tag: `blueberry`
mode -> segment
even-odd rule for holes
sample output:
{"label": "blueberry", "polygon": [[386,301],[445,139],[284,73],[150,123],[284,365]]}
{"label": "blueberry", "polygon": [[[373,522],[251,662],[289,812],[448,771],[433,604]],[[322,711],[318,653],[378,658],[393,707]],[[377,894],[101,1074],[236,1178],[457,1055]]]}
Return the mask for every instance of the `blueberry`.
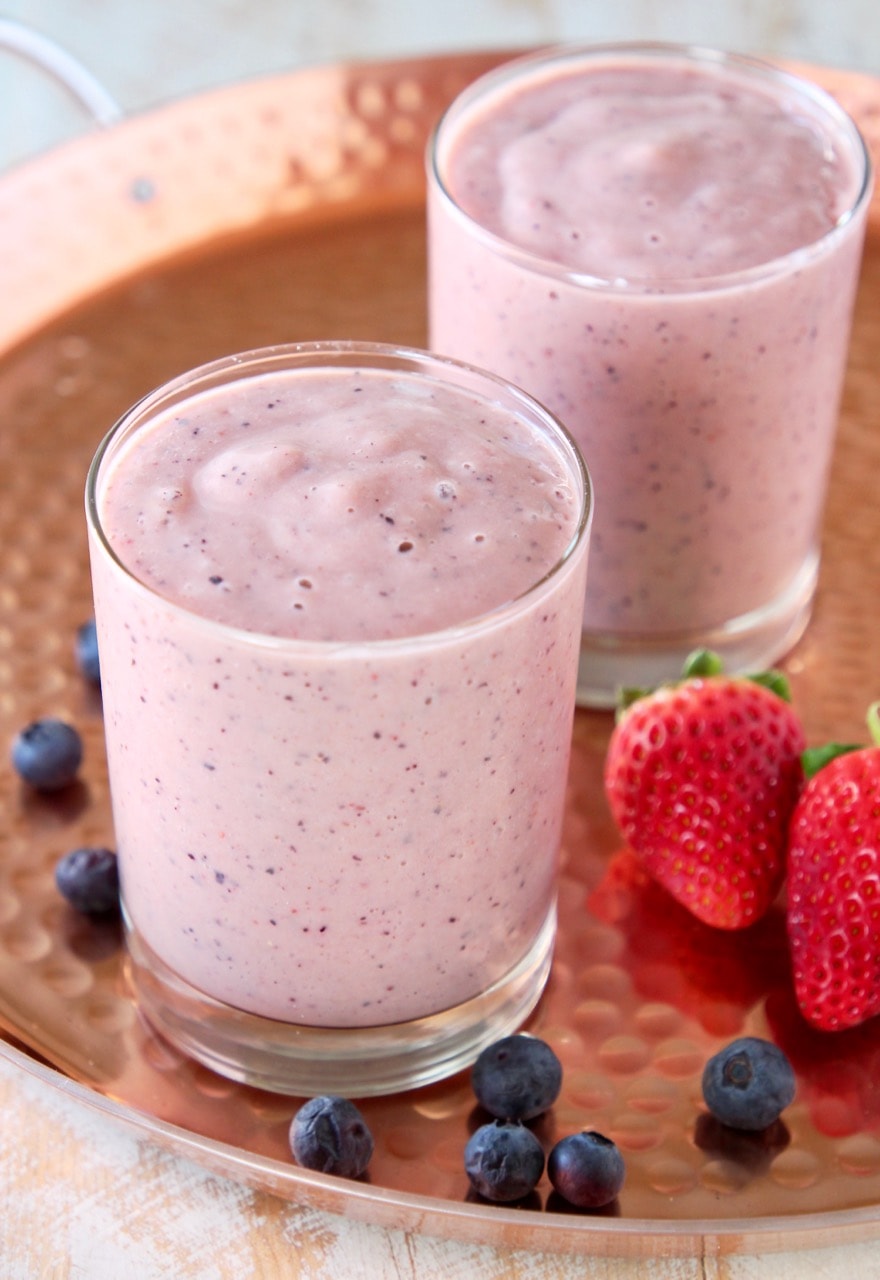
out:
{"label": "blueberry", "polygon": [[75,779],[83,757],[82,740],[77,730],[66,722],[53,718],[43,718],[32,722],[19,732],[12,745],[12,762],[22,779],[37,790],[52,791],[65,787]]}
{"label": "blueberry", "polygon": [[72,850],[63,856],[56,865],[55,876],[57,888],[64,898],[79,912],[89,915],[99,915],[117,911],[119,906],[119,880],[117,856],[113,851],[103,847],[80,847]]}
{"label": "blueberry", "polygon": [[585,1131],[562,1138],[552,1147],[547,1164],[548,1176],[555,1190],[569,1203],[582,1208],[600,1208],[611,1203],[619,1194],[625,1179],[625,1164],[619,1149],[612,1140],[595,1131]]}
{"label": "blueberry", "polygon": [[474,1189],[488,1201],[507,1202],[520,1199],[531,1193],[541,1178],[545,1163],[543,1148],[533,1133],[519,1122],[494,1121],[477,1129],[467,1143],[464,1155],[465,1170]]}
{"label": "blueberry", "polygon": [[709,1111],[722,1123],[736,1129],[755,1131],[764,1129],[775,1122],[795,1096],[796,1084],[794,1071],[784,1052],[771,1042],[755,1037],[742,1037],[731,1042],[707,1062],[702,1077],[702,1093]]}
{"label": "blueberry", "polygon": [[95,684],[100,684],[100,669],[95,619],[84,622],[77,630],[75,642],[75,654],[78,666],[81,672],[86,679]]}
{"label": "blueberry", "polygon": [[471,1083],[478,1101],[492,1116],[504,1120],[529,1120],[546,1111],[558,1097],[562,1080],[561,1062],[547,1043],[536,1037],[519,1034],[500,1039],[482,1051],[472,1069]]}
{"label": "blueberry", "polygon": [[361,1113],[352,1102],[336,1095],[323,1095],[311,1099],[298,1110],[291,1123],[289,1134],[291,1149],[296,1160],[304,1168],[351,1178],[360,1176],[366,1169],[373,1154],[374,1144],[372,1135]]}

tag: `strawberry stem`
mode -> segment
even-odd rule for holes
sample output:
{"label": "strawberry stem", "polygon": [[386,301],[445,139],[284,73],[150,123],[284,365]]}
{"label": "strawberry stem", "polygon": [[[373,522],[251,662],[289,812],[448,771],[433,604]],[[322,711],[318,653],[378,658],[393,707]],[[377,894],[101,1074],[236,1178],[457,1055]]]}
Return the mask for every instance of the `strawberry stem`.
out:
{"label": "strawberry stem", "polygon": [[[683,678],[714,676],[723,674],[723,664],[719,655],[709,649],[699,649],[692,652],[686,660],[683,670]],[[789,682],[783,672],[777,669],[771,669],[748,674],[745,678],[769,689],[787,702],[791,702],[791,694]],[[878,710],[878,732],[880,732],[880,710]]]}
{"label": "strawberry stem", "polygon": [[625,686],[618,689],[615,710],[618,721],[632,704],[654,691],[650,687]]}
{"label": "strawberry stem", "polygon": [[786,702],[792,702],[790,684],[784,673],[777,669],[769,669],[769,670],[749,675],[748,679],[769,689]]}
{"label": "strawberry stem", "polygon": [[810,779],[831,761],[838,757],[860,749],[862,744],[852,744],[831,742],[818,747],[808,748],[802,753],[801,760],[805,779]]}
{"label": "strawberry stem", "polygon": [[[652,687],[625,686],[618,689],[616,704],[616,717],[618,721],[633,703],[663,687],[672,687],[690,679],[716,677],[724,673],[723,661],[717,653],[707,648],[700,648],[691,652],[685,660],[680,678]],[[766,687],[786,702],[792,702],[789,681],[783,672],[777,669],[770,669],[765,671],[750,673],[742,678]],[[877,723],[878,745],[880,745],[880,701],[877,705]]]}
{"label": "strawberry stem", "polygon": [[880,747],[880,701],[876,701],[867,708],[866,721],[872,745]]}
{"label": "strawberry stem", "polygon": [[[840,756],[863,749],[864,745],[860,743],[852,744],[831,742],[815,748],[807,748],[802,754],[801,760],[805,778],[809,779],[828,763]],[[869,706],[866,715],[866,721],[872,746],[880,748],[880,699]]]}
{"label": "strawberry stem", "polygon": [[708,649],[697,649],[688,656],[685,661],[682,674],[684,679],[705,676],[713,676],[723,674],[723,664],[718,654]]}

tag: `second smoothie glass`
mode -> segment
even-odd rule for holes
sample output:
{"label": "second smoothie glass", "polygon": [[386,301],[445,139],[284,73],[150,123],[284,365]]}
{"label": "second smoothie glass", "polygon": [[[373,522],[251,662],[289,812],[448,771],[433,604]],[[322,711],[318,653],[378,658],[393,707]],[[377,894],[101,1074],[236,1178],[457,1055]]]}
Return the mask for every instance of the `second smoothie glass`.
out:
{"label": "second smoothie glass", "polygon": [[[693,648],[712,647],[731,671],[762,667],[780,658],[800,636],[810,615],[818,574],[822,515],[841,392],[872,177],[868,153],[855,125],[830,96],[808,82],[751,59],[672,44],[562,47],[514,60],[483,76],[460,95],[439,123],[428,157],[430,347],[478,364],[522,386],[564,421],[589,461],[597,496],[578,694],[582,704],[611,705],[620,686],[645,686],[676,676]],[[669,204],[673,225],[681,205],[665,186],[670,170],[685,171],[689,200],[705,207],[704,233],[711,236],[717,193],[701,167],[725,126],[710,100],[717,84],[721,102],[728,93],[808,123],[826,148],[815,147],[800,192],[769,180],[769,199],[788,209],[809,198],[829,155],[835,156],[846,181],[839,213],[825,232],[736,271],[651,275],[664,234],[650,234],[651,205]],[[622,187],[635,176],[632,198],[597,233],[608,238],[588,271],[568,256],[594,233],[594,210],[588,198],[580,226],[568,214],[580,188],[604,200],[592,158],[603,145]],[[632,88],[611,90],[643,119],[615,134],[616,121],[576,139],[555,134],[558,119],[596,83],[629,76]],[[680,138],[665,129],[667,73],[699,101]],[[619,232],[637,246],[623,271],[607,246]],[[544,247],[541,228],[562,209],[552,255]],[[743,220],[724,234],[754,236],[761,217]],[[569,81],[578,87],[560,107],[548,98]],[[455,166],[470,153],[474,159],[465,179]],[[651,77],[660,75],[661,89],[645,99]],[[532,161],[542,168],[540,180],[529,176]],[[517,187],[505,188],[515,162]],[[541,139],[554,160],[537,154]]]}

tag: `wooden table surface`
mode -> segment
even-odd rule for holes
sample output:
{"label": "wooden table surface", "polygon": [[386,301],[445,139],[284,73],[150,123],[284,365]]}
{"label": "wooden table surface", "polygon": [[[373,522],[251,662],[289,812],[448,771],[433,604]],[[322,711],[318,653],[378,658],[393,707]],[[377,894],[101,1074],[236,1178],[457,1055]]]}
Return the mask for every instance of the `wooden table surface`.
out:
{"label": "wooden table surface", "polygon": [[876,1241],[764,1256],[669,1258],[655,1261],[515,1252],[383,1228],[298,1206],[209,1173],[186,1157],[171,1154],[0,1057],[0,1113],[2,1117],[0,1175],[0,1276],[5,1280],[267,1280],[296,1277],[336,1280],[527,1280],[628,1280],[635,1276],[661,1280],[868,1280],[880,1276],[880,1254]]}

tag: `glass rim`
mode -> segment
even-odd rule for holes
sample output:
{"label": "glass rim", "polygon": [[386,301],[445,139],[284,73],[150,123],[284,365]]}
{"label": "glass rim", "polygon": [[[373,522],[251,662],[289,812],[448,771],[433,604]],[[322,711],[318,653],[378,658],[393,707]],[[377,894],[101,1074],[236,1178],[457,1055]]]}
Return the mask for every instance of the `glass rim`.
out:
{"label": "glass rim", "polygon": [[[581,550],[585,551],[594,510],[594,492],[589,469],[571,433],[548,408],[513,383],[467,362],[416,347],[354,340],[320,340],[259,347],[223,356],[194,367],[156,386],[132,404],[107,431],[91,459],[85,482],[86,523],[101,552],[134,588],[190,623],[217,635],[266,650],[363,658],[455,642],[493,630],[524,609],[533,598],[540,599]],[[102,523],[100,509],[101,470],[115,448],[156,413],[220,386],[271,371],[313,370],[323,368],[353,368],[360,367],[414,374],[431,370],[435,378],[450,387],[477,392],[478,387],[495,393],[490,400],[528,419],[543,430],[578,486],[579,514],[568,543],[552,565],[517,596],[452,625],[396,637],[350,640],[324,640],[269,633],[224,622],[163,594],[133,571],[117,553]]]}
{"label": "glass rim", "polygon": [[[510,58],[472,81],[446,107],[429,135],[426,152],[427,183],[468,230],[498,256],[556,282],[623,297],[715,293],[774,278],[827,250],[853,225],[869,204],[873,189],[874,169],[871,153],[858,124],[830,92],[804,76],[760,57],[684,42],[627,40],[609,42],[556,44]],[[709,67],[726,66],[759,83],[784,87],[822,113],[837,134],[848,139],[860,181],[852,201],[833,226],[805,244],[748,267],[713,275],[665,278],[600,276],[567,267],[563,263],[521,246],[487,227],[465,210],[451,192],[443,175],[441,152],[446,136],[468,111],[489,100],[493,94],[523,77],[523,82],[554,65],[584,63],[621,57],[645,60],[676,60]]]}

